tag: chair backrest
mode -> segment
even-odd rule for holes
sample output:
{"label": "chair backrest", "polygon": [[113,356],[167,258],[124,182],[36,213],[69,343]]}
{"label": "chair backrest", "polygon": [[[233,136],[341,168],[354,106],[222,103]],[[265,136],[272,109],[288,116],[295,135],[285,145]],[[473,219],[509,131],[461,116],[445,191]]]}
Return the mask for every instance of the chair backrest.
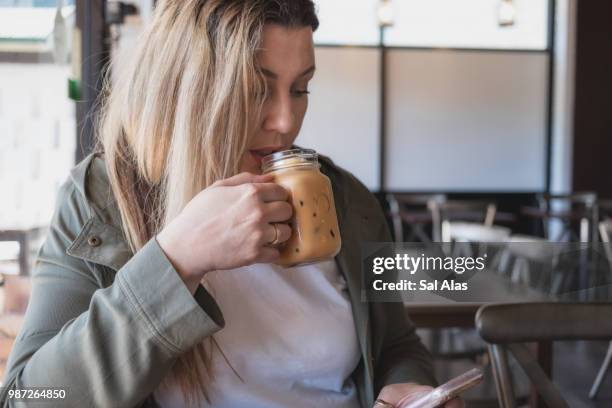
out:
{"label": "chair backrest", "polygon": [[596,229],[599,220],[598,199],[597,193],[588,191],[580,192],[561,194],[542,194],[538,196],[539,206],[545,213],[564,212],[571,213],[573,217],[580,218],[580,223],[585,225],[580,230],[586,234],[579,237],[581,242],[597,242],[598,235]]}
{"label": "chair backrest", "polygon": [[387,201],[389,204],[389,211],[393,226],[395,239],[398,243],[403,241],[404,233],[403,227],[402,212],[410,209],[421,210],[427,210],[430,202],[437,202],[441,203],[446,201],[446,195],[442,194],[423,194],[401,193],[389,193],[386,197]]}
{"label": "chair backrest", "polygon": [[485,226],[492,227],[496,214],[497,208],[494,203],[478,201],[471,201],[450,200],[443,202],[429,201],[428,206],[432,214],[434,233],[434,241],[445,242],[450,241],[450,230],[449,223],[455,221],[465,221],[481,223]]}
{"label": "chair backrest", "polygon": [[611,242],[612,234],[612,220],[608,220],[600,222],[599,227],[600,236],[603,243],[607,259],[611,269],[612,269],[612,240]]}
{"label": "chair backrest", "polygon": [[591,209],[596,205],[597,201],[597,194],[594,192],[590,192],[581,192],[561,194],[541,194],[538,198],[542,206],[546,208],[550,208],[550,204],[555,201],[562,202],[579,205]]}
{"label": "chair backrest", "polygon": [[598,212],[601,220],[605,220],[612,219],[612,199],[607,199],[601,200],[601,199],[597,201]]}
{"label": "chair backrest", "polygon": [[422,194],[403,193],[399,194],[394,194],[396,198],[401,205],[405,207],[414,207],[427,208],[428,204],[432,202],[442,203],[447,201],[447,198],[445,194]]}
{"label": "chair backrest", "polygon": [[481,307],[476,316],[476,327],[481,337],[488,343],[498,394],[502,408],[512,408],[516,406],[511,378],[508,368],[507,352],[510,351],[514,356],[548,406],[555,407],[569,407],[555,386],[523,343],[541,341],[572,340],[612,340],[612,321],[609,317],[612,313],[612,303],[520,303],[489,305]]}
{"label": "chair backrest", "polygon": [[391,219],[393,230],[394,237],[396,242],[401,242],[403,238],[403,224],[400,213],[401,209],[396,194],[387,194],[386,199],[389,205],[389,215]]}

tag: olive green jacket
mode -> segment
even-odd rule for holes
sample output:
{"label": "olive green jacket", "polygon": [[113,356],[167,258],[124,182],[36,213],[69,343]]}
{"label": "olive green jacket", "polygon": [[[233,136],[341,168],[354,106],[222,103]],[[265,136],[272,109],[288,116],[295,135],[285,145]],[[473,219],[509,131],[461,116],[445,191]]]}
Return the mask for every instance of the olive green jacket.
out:
{"label": "olive green jacket", "polygon": [[[67,390],[67,399],[45,406],[80,407],[156,407],[152,393],[179,356],[224,326],[223,314],[213,298],[201,285],[192,296],[154,238],[135,254],[130,251],[122,233],[119,212],[110,189],[103,154],[92,154],[73,169],[70,178],[61,188],[55,213],[45,242],[39,252],[33,275],[33,288],[23,327],[10,354],[4,385],[8,389],[22,389],[26,387],[61,387]],[[343,243],[341,251],[336,257],[337,265],[347,281],[362,358],[353,375],[363,407],[371,407],[378,391],[386,384],[405,382],[434,383],[429,354],[420,341],[411,322],[406,317],[401,303],[367,303],[361,301],[361,266],[360,243],[367,241],[391,241],[383,213],[372,194],[351,175],[323,158],[322,170],[332,181]],[[5,389],[0,398],[2,407],[25,406],[7,398]]]}

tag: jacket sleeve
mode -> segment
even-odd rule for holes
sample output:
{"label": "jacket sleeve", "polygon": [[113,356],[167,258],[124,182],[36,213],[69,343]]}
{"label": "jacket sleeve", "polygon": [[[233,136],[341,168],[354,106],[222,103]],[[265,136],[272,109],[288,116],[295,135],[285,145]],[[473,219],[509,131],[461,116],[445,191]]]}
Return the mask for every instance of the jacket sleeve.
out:
{"label": "jacket sleeve", "polygon": [[[416,328],[410,319],[405,309],[402,299],[398,296],[397,302],[387,302],[371,303],[370,309],[373,333],[373,337],[377,337],[374,346],[379,348],[378,359],[375,363],[375,374],[374,378],[375,394],[376,396],[385,385],[400,383],[415,383],[436,386],[437,382],[434,375],[431,355],[421,341],[416,332]],[[375,242],[393,242],[384,214],[379,209],[378,230]],[[391,282],[396,278],[391,277]]]}
{"label": "jacket sleeve", "polygon": [[224,324],[222,314],[213,298],[201,287],[192,295],[153,238],[117,272],[112,284],[103,286],[100,274],[112,272],[100,270],[94,263],[66,255],[66,251],[89,217],[84,198],[68,181],[61,189],[55,214],[33,271],[31,296],[23,326],[10,355],[0,402],[1,407],[20,407],[29,405],[8,398],[8,390],[29,387],[49,387],[66,389],[66,398],[49,405],[67,407],[131,407],[139,405],[158,385],[178,357],[208,336],[221,329]]}
{"label": "jacket sleeve", "polygon": [[437,382],[434,375],[430,353],[422,343],[416,332],[413,324],[407,316],[401,303],[386,302],[377,304],[371,312],[379,317],[373,317],[373,321],[385,319],[384,327],[379,329],[383,331],[383,341],[380,356],[375,366],[375,392],[377,395],[385,385],[400,383],[416,383],[426,385],[436,386]]}

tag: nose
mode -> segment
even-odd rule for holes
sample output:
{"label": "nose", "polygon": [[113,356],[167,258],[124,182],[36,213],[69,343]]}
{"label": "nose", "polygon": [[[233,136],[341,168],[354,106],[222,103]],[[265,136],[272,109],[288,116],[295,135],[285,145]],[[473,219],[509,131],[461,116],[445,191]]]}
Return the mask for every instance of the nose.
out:
{"label": "nose", "polygon": [[293,126],[294,118],[291,99],[289,95],[280,95],[278,92],[270,96],[266,104],[263,125],[265,131],[283,134],[289,133]]}

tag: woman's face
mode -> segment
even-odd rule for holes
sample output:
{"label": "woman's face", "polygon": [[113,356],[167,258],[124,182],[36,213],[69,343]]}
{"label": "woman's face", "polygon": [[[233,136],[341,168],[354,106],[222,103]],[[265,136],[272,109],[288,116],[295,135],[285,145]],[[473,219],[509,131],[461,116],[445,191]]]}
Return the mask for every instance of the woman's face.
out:
{"label": "woman's face", "polygon": [[278,151],[289,149],[294,142],[300,130],[308,106],[308,84],[314,75],[315,65],[312,31],[311,27],[297,28],[286,28],[271,24],[264,27],[262,47],[257,56],[257,62],[266,79],[268,88],[268,95],[264,105],[259,125],[250,141],[247,151],[242,159],[241,171],[246,171],[256,174],[260,174],[261,159],[266,155]]}

